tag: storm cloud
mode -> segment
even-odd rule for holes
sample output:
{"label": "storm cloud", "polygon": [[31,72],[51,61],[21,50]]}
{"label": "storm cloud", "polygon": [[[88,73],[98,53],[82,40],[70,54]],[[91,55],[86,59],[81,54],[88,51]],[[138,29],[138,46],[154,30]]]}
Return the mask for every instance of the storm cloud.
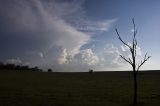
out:
{"label": "storm cloud", "polygon": [[[66,69],[69,71],[70,68],[78,70],[90,67],[99,64],[100,60],[98,55],[90,48],[81,49],[82,47],[91,42],[92,42],[92,33],[97,31],[97,30],[102,31],[108,31],[112,23],[116,22],[116,19],[110,20],[104,20],[100,22],[93,22],[85,19],[85,11],[83,8],[83,1],[75,0],[20,0],[22,1],[16,0],[8,1],[4,0],[0,0],[0,18],[1,16],[0,23],[0,47],[1,53],[0,57],[1,61],[10,61],[14,62],[18,57],[18,61],[22,62],[27,63],[34,66],[36,65],[41,67],[45,69],[50,67],[58,70],[62,70]],[[87,27],[89,29],[84,29]],[[93,32],[89,34],[88,32]]]}

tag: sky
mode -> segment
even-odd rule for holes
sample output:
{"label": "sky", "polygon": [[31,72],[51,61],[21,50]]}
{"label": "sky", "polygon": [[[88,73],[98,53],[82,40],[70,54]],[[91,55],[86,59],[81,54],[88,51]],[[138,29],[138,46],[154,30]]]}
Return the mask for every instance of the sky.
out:
{"label": "sky", "polygon": [[145,53],[147,52],[152,58],[144,64],[141,69],[144,70],[156,70],[160,69],[159,63],[160,57],[159,53],[160,37],[160,16],[159,12],[160,8],[160,1],[158,0],[114,0],[0,0],[0,61],[6,63],[11,63],[19,65],[28,65],[32,67],[37,66],[45,70],[52,68],[56,72],[83,72],[92,69],[96,71],[114,71],[131,70],[131,67],[125,61],[121,59],[119,55],[121,54],[128,58],[130,55],[128,48],[123,45],[118,39],[114,29],[117,28],[122,38],[128,43],[132,41],[133,29],[132,18],[136,19],[135,20],[136,26],[138,30],[137,39],[138,43],[137,54],[137,62],[139,63],[141,59],[143,59]]}

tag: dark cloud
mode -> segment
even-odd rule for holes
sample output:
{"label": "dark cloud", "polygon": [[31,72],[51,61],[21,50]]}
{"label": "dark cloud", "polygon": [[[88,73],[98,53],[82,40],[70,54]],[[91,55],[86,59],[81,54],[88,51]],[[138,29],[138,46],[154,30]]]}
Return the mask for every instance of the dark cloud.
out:
{"label": "dark cloud", "polygon": [[[0,3],[0,46],[1,53],[0,57],[0,61],[18,62],[22,62],[27,63],[32,66],[39,66],[42,68],[54,68],[55,70],[64,71],[76,71],[84,70],[87,71],[89,67],[93,67],[100,62],[105,62],[100,60],[97,54],[93,52],[91,48],[81,50],[84,46],[92,41],[90,34],[85,32],[92,32],[99,30],[100,31],[107,31],[112,23],[115,22],[115,19],[111,20],[107,20],[100,22],[93,22],[85,20],[85,11],[82,6],[85,1],[75,0],[16,0],[1,0]],[[85,31],[88,29],[79,30],[83,27],[80,26],[86,26],[92,29],[88,31]]]}
{"label": "dark cloud", "polygon": [[[76,3],[76,7],[71,7],[74,5],[75,1],[65,2],[58,2],[54,0],[46,0],[48,1],[40,0],[30,0],[24,1],[14,0],[10,1],[2,0],[0,2],[0,17],[1,15],[0,23],[1,21],[0,28],[0,49],[2,50],[1,55],[6,58],[0,59],[3,60],[8,58],[12,58],[19,57],[36,65],[42,65],[44,61],[47,64],[52,64],[58,61],[59,56],[63,50],[64,49],[66,49],[68,54],[70,55],[74,55],[79,52],[80,48],[90,40],[90,36],[84,33],[77,31],[73,26],[68,23],[67,22],[67,18],[65,18],[76,11],[78,12],[81,4],[79,4],[80,2]],[[43,61],[42,59],[43,56]]]}

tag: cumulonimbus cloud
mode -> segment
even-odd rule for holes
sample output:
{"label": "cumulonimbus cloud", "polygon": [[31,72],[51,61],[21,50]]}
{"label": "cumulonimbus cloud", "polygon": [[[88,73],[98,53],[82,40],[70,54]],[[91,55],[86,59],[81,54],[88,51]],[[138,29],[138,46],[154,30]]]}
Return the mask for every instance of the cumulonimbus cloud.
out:
{"label": "cumulonimbus cloud", "polygon": [[[98,56],[89,48],[82,50],[81,49],[84,45],[88,44],[92,39],[91,35],[85,32],[102,31],[108,31],[112,23],[113,23],[117,20],[115,19],[96,22],[88,21],[82,21],[86,23],[81,23],[84,13],[82,6],[83,3],[78,0],[73,0],[66,2],[55,0],[16,0],[8,1],[2,0],[0,3],[0,14],[1,18],[0,20],[1,24],[0,25],[1,30],[0,40],[5,46],[0,45],[0,49],[5,51],[3,51],[7,58],[13,58],[18,57],[25,61],[29,62],[33,65],[37,65],[43,67],[58,67],[62,69],[62,64],[77,66],[80,64],[84,66],[89,66],[98,64],[100,60]],[[90,28],[88,31],[84,30],[80,30],[81,25],[82,26]],[[77,65],[72,62],[79,58]],[[78,25],[74,22],[77,21]]]}
{"label": "cumulonimbus cloud", "polygon": [[[27,41],[24,43],[19,41],[19,45],[21,43],[22,47],[17,49],[22,49],[23,52],[27,45],[28,46],[27,50],[24,52],[38,51],[38,53],[40,53],[39,51],[44,52],[44,53],[56,48],[66,49],[68,54],[73,55],[79,52],[80,48],[84,45],[89,42],[91,38],[90,35],[88,35],[79,31],[68,23],[66,22],[65,17],[61,17],[64,16],[69,15],[70,10],[69,10],[73,4],[71,6],[70,3],[57,2],[54,0],[45,1],[41,0],[32,0],[22,1],[14,0],[9,2],[10,1],[2,2],[1,5],[1,9],[0,13],[4,18],[4,23],[2,27],[6,26],[5,30],[7,30],[7,33],[10,33],[9,37],[16,37],[19,39],[24,39]],[[79,10],[73,8],[78,8],[73,6],[72,10],[78,11]],[[41,52],[41,56],[42,58],[42,54]],[[17,43],[12,43],[15,44]]]}

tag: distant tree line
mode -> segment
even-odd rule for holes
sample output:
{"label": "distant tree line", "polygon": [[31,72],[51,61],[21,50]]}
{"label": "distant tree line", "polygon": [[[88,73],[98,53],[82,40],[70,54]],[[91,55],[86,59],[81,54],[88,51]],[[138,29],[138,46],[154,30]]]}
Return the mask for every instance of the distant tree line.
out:
{"label": "distant tree line", "polygon": [[0,63],[0,69],[6,70],[10,70],[21,71],[30,71],[41,72],[44,71],[36,66],[34,67],[30,67],[27,65],[22,65],[8,64],[10,63],[5,64],[1,62]]}

